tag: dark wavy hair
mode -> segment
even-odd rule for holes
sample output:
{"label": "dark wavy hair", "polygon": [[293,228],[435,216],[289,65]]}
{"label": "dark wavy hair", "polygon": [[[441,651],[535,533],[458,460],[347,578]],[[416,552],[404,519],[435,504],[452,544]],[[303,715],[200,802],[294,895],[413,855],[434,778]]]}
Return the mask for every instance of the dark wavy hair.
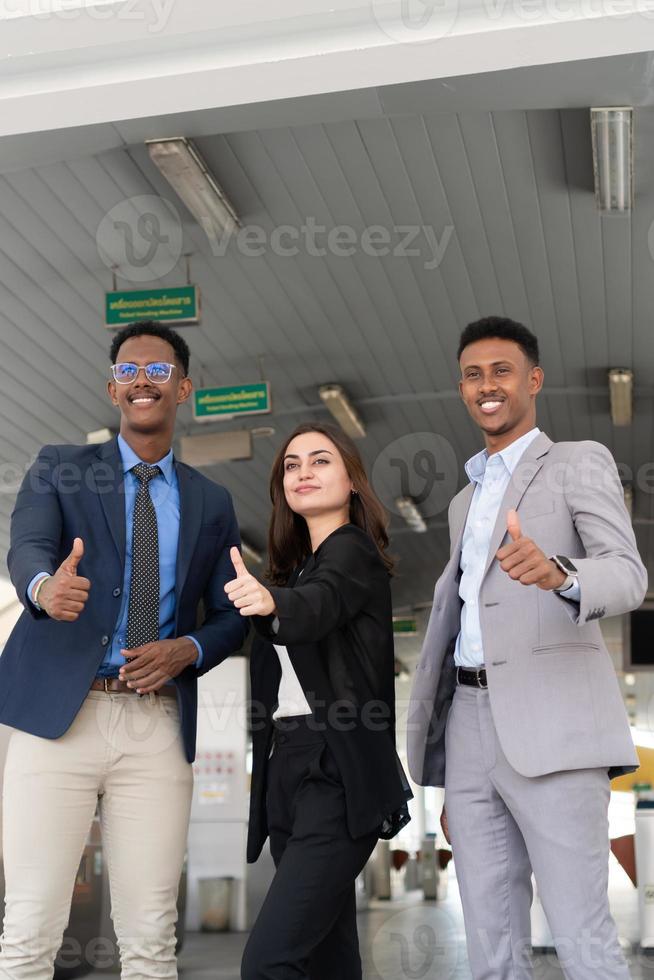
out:
{"label": "dark wavy hair", "polygon": [[352,439],[336,426],[322,423],[307,423],[297,426],[284,442],[273,462],[270,480],[270,493],[272,508],[268,538],[269,563],[266,576],[272,585],[285,585],[292,571],[312,552],[310,536],[306,520],[290,508],[286,500],[284,490],[284,459],[290,442],[299,435],[312,432],[324,435],[336,446],[343,460],[347,472],[356,491],[350,498],[349,521],[366,532],[376,546],[380,557],[388,572],[392,573],[394,562],[388,552],[388,517],[384,508],[371,486],[359,451]]}

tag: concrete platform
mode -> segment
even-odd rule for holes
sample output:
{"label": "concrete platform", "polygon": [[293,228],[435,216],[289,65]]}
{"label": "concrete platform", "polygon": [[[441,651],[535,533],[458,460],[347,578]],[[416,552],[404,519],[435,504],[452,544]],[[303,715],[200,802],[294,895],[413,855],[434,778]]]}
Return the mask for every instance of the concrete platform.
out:
{"label": "concrete platform", "polygon": [[[365,980],[470,980],[461,910],[454,869],[450,864],[447,897],[438,902],[424,902],[417,891],[387,902],[373,901],[368,910],[359,913],[359,929]],[[179,960],[180,976],[185,980],[239,980],[239,965],[247,935],[235,933],[210,935],[193,933],[188,936]],[[654,958],[644,956],[638,947],[637,893],[618,864],[612,857],[610,881],[611,905],[629,961],[633,980],[654,980]],[[538,980],[562,980],[563,974],[553,952],[536,955],[533,975]],[[96,973],[92,975],[95,980],[115,978],[115,974]]]}

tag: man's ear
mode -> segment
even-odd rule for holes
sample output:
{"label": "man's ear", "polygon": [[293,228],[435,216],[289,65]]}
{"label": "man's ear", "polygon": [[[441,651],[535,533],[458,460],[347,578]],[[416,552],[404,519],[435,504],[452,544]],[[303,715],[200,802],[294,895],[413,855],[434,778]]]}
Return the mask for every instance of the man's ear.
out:
{"label": "man's ear", "polygon": [[185,377],[180,383],[178,387],[177,398],[177,404],[181,404],[187,401],[191,395],[193,390],[193,385],[190,377]]}
{"label": "man's ear", "polygon": [[544,381],[544,372],[540,366],[534,366],[531,371],[531,393],[534,395],[538,394],[542,389]]}
{"label": "man's ear", "polygon": [[116,393],[116,389],[115,382],[111,381],[107,381],[107,392],[109,397],[111,401],[114,406],[118,406],[118,403]]}

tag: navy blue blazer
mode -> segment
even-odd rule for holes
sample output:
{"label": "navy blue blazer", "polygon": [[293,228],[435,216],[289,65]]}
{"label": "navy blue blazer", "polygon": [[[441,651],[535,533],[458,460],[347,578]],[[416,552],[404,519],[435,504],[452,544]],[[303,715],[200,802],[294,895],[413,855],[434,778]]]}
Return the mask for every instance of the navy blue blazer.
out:
{"label": "navy blue blazer", "polygon": [[[0,659],[0,723],[43,737],[58,738],[69,728],[83,702],[107,650],[119,613],[124,575],[126,529],[122,463],[116,438],[99,446],[44,446],[22,483],[11,519],[11,542],[7,560],[11,579],[25,608],[9,638]],[[194,760],[197,722],[197,676],[214,667],[241,647],[248,626],[224,593],[224,584],[235,576],[228,549],[241,543],[230,492],[185,464],[175,461],[180,497],[180,524],[177,564],[175,637],[193,633],[204,649],[201,671],[190,665],[175,680],[185,752],[189,762]],[[38,570],[54,572],[71,551],[74,537],[82,537],[85,551],[77,572],[91,581],[89,598],[79,618],[73,623],[55,621],[36,609],[26,598],[27,586]],[[203,600],[204,622],[196,629],[198,605]]]}

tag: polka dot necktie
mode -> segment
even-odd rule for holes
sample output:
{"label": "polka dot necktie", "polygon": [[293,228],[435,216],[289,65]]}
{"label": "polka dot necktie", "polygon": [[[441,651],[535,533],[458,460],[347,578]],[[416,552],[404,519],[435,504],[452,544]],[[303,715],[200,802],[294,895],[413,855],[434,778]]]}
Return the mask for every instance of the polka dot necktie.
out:
{"label": "polka dot necktie", "polygon": [[139,463],[130,470],[141,484],[135,500],[133,517],[132,560],[125,649],[132,649],[159,639],[160,590],[158,532],[156,513],[150,494],[149,482],[162,473],[160,467]]}

